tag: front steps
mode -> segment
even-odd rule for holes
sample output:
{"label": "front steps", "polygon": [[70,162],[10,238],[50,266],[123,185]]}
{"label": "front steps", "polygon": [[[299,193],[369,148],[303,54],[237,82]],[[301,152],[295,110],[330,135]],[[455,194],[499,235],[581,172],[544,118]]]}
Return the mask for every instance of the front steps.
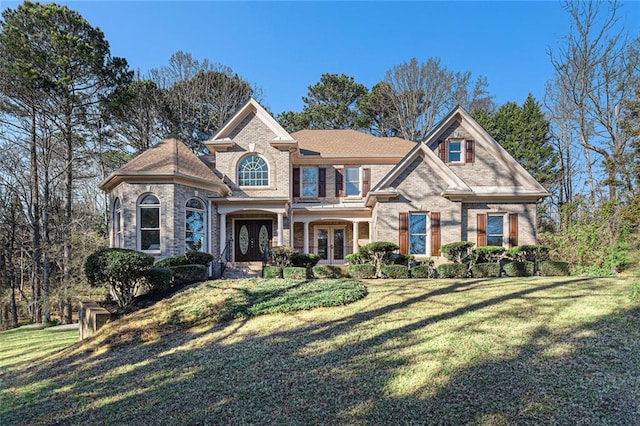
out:
{"label": "front steps", "polygon": [[253,278],[262,277],[262,267],[263,265],[261,261],[255,262],[227,262],[222,278],[229,279],[249,278]]}

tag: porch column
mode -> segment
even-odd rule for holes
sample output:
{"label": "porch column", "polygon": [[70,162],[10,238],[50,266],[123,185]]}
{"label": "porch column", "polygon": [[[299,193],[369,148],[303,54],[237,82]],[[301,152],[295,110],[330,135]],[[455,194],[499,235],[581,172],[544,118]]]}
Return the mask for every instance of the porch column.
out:
{"label": "porch column", "polygon": [[373,238],[372,234],[371,221],[367,221],[368,227],[369,243],[373,242],[372,238]]}
{"label": "porch column", "polygon": [[305,221],[304,223],[303,221],[303,230],[304,228],[303,237],[303,252],[305,253],[309,253],[309,222]]}
{"label": "porch column", "polygon": [[225,259],[222,258],[224,249],[226,248],[226,213],[220,213],[220,220],[219,229],[220,233],[219,237],[220,241],[220,260],[225,260],[229,258],[229,253],[224,253]]}
{"label": "porch column", "polygon": [[278,213],[277,217],[278,223],[278,230],[277,243],[278,247],[283,245],[283,213]]}
{"label": "porch column", "polygon": [[357,253],[358,249],[358,240],[359,222],[355,221],[352,223],[353,233],[353,249],[352,253]]}

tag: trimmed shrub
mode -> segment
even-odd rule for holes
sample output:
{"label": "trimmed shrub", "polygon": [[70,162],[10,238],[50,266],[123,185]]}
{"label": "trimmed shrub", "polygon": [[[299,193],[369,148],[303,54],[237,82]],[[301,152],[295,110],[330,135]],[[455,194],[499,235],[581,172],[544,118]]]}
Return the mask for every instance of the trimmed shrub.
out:
{"label": "trimmed shrub", "polygon": [[156,294],[161,294],[167,291],[171,287],[173,279],[173,274],[170,268],[152,267],[148,272],[146,276],[147,281],[150,289],[149,292]]}
{"label": "trimmed shrub", "polygon": [[307,268],[301,267],[285,267],[283,270],[283,276],[285,279],[298,280],[307,280]]}
{"label": "trimmed shrub", "polygon": [[409,269],[405,266],[401,264],[395,264],[393,265],[388,265],[382,266],[382,272],[385,277],[393,279],[405,279],[409,277]]}
{"label": "trimmed shrub", "polygon": [[451,262],[458,263],[462,263],[467,256],[469,249],[474,246],[474,242],[465,241],[461,241],[443,245],[441,248],[441,252],[444,257]]}
{"label": "trimmed shrub", "polygon": [[348,264],[353,265],[364,264],[369,263],[370,259],[366,253],[365,253],[358,252],[347,255],[345,258]]}
{"label": "trimmed shrub", "polygon": [[179,256],[172,256],[161,259],[154,263],[153,267],[164,268],[171,267],[189,265],[189,263],[185,255]]}
{"label": "trimmed shrub", "polygon": [[547,260],[549,253],[549,248],[545,246],[541,245],[523,245],[514,247],[508,250],[507,254],[515,261],[521,261],[519,262],[529,261],[533,262]]}
{"label": "trimmed shrub", "polygon": [[206,266],[193,264],[191,265],[181,265],[168,268],[171,269],[173,276],[173,282],[174,286],[179,286],[189,284],[206,280],[208,272]]}
{"label": "trimmed shrub", "polygon": [[511,277],[515,277],[534,276],[534,262],[528,262],[530,261],[523,262],[519,262],[510,262],[503,265],[503,270],[506,276]]}
{"label": "trimmed shrub", "polygon": [[539,272],[540,276],[569,276],[570,274],[569,263],[567,262],[547,260],[548,261],[543,261],[538,264]]}
{"label": "trimmed shrub", "polygon": [[320,260],[320,256],[316,254],[310,253],[294,253],[291,258],[291,266],[298,267],[302,267],[308,269],[310,269],[316,265]]}
{"label": "trimmed shrub", "polygon": [[97,251],[87,257],[85,262],[84,269],[89,285],[94,286],[104,285],[109,287],[113,296],[120,307],[125,307],[131,304],[136,294],[145,283],[145,278],[154,261],[153,256],[133,250],[114,248],[108,248]]}
{"label": "trimmed shrub", "polygon": [[263,269],[263,278],[282,278],[283,276],[283,268],[279,266],[264,266]]}
{"label": "trimmed shrub", "polygon": [[475,278],[498,277],[500,274],[500,263],[477,263],[471,267],[471,276]]}
{"label": "trimmed shrub", "polygon": [[209,253],[193,251],[185,252],[185,257],[189,264],[196,264],[203,265],[208,267],[215,257]]}
{"label": "trimmed shrub", "polygon": [[357,264],[355,265],[349,265],[347,268],[347,274],[351,277],[357,279],[370,279],[376,277],[376,269],[374,265],[368,264]]}
{"label": "trimmed shrub", "polygon": [[392,253],[390,257],[390,261],[394,264],[399,265],[409,266],[411,264],[415,261],[415,256],[413,255],[406,255],[402,254]]}
{"label": "trimmed shrub", "polygon": [[342,271],[340,267],[335,265],[319,265],[312,268],[313,276],[318,279],[333,279],[340,278],[342,274]]}
{"label": "trimmed shrub", "polygon": [[495,263],[499,262],[503,256],[506,250],[504,247],[492,246],[485,246],[483,247],[478,247],[474,249],[469,253],[468,258],[471,260],[472,264]]}
{"label": "trimmed shrub", "polygon": [[434,270],[432,266],[433,265],[424,264],[426,265],[419,265],[412,268],[411,267],[410,273],[412,278],[433,278],[434,276]]}
{"label": "trimmed shrub", "polygon": [[466,264],[458,263],[447,263],[439,265],[436,269],[439,278],[465,278],[468,273],[468,268]]}
{"label": "trimmed shrub", "polygon": [[291,266],[292,262],[292,257],[298,254],[298,251],[290,247],[284,246],[277,246],[269,249],[269,257],[273,265],[283,268]]}
{"label": "trimmed shrub", "polygon": [[382,277],[383,273],[382,270],[382,266],[387,265],[391,263],[391,256],[395,250],[398,250],[399,246],[395,243],[383,241],[376,241],[362,246],[359,251],[369,258],[371,263],[375,268],[375,273],[376,277]]}

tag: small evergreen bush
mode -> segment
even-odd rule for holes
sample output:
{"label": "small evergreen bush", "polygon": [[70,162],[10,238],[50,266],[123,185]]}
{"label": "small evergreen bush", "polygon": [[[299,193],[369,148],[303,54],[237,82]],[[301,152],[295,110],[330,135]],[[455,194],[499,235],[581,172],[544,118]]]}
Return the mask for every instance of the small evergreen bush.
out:
{"label": "small evergreen bush", "polygon": [[179,286],[189,284],[206,280],[208,272],[206,266],[193,264],[194,265],[183,265],[170,267],[173,275],[173,282],[174,286]]}
{"label": "small evergreen bush", "polygon": [[469,253],[468,257],[472,264],[495,263],[499,262],[503,256],[506,250],[504,247],[492,246],[486,246],[482,247],[478,247],[474,249]]}
{"label": "small evergreen bush", "polygon": [[412,268],[411,269],[410,273],[412,278],[433,278],[434,276],[434,270],[432,266],[427,264],[425,265],[419,265]]}
{"label": "small evergreen bush", "polygon": [[466,258],[468,254],[469,249],[474,246],[474,242],[465,241],[461,241],[443,245],[441,248],[441,252],[444,257],[451,262],[458,263],[462,263]]}
{"label": "small evergreen bush", "polygon": [[477,263],[471,267],[471,276],[474,278],[499,277],[500,273],[500,263]]}
{"label": "small evergreen bush", "polygon": [[279,266],[264,266],[263,269],[263,278],[268,278],[266,279],[275,278],[282,278],[283,276],[283,268]]}
{"label": "small evergreen bush", "polygon": [[382,266],[382,272],[385,277],[393,279],[407,279],[409,276],[409,269],[405,266],[401,264],[394,264],[392,265],[388,265]]}
{"label": "small evergreen bush", "polygon": [[503,265],[503,270],[506,276],[511,277],[517,277],[534,276],[534,262],[527,261],[523,262],[515,261],[513,262],[509,262]]}
{"label": "small evergreen bush", "polygon": [[437,268],[438,278],[465,278],[468,273],[468,267],[466,264],[458,263],[447,263],[439,265]]}
{"label": "small evergreen bush", "polygon": [[179,256],[172,256],[161,259],[155,262],[153,266],[156,267],[162,268],[180,266],[188,265],[190,264],[185,255],[181,255]]}
{"label": "small evergreen bush", "polygon": [[307,280],[307,268],[303,267],[285,267],[283,270],[283,276],[285,279],[298,280]]}
{"label": "small evergreen bush", "polygon": [[293,257],[298,254],[298,251],[290,247],[284,246],[277,246],[269,249],[269,257],[273,265],[283,268],[291,266]]}
{"label": "small evergreen bush", "polygon": [[146,276],[147,281],[150,288],[149,292],[156,294],[161,294],[167,291],[171,287],[173,279],[173,274],[171,268],[155,267],[151,267]]}
{"label": "small evergreen bush", "polygon": [[347,268],[347,274],[351,277],[357,279],[370,279],[376,277],[376,269],[374,265],[368,264],[356,264],[354,265],[349,265]]}
{"label": "small evergreen bush", "polygon": [[336,279],[341,277],[342,271],[340,267],[335,265],[320,265],[312,267],[313,276],[318,279]]}
{"label": "small evergreen bush", "polygon": [[316,254],[310,253],[294,253],[291,258],[291,266],[298,267],[302,267],[308,269],[310,269],[316,265],[320,260],[320,256]]}
{"label": "small evergreen bush", "polygon": [[394,251],[400,247],[396,244],[391,242],[381,241],[377,241],[365,245],[360,248],[359,252],[370,259],[370,263],[374,266],[376,277],[382,277],[382,267],[391,263],[391,257]]}
{"label": "small evergreen bush", "polygon": [[540,262],[538,266],[539,270],[539,274],[542,276],[569,276],[570,274],[569,263],[567,262],[547,260]]}
{"label": "small evergreen bush", "polygon": [[187,251],[184,256],[189,264],[196,264],[203,265],[208,267],[215,257],[209,253],[193,251]]}

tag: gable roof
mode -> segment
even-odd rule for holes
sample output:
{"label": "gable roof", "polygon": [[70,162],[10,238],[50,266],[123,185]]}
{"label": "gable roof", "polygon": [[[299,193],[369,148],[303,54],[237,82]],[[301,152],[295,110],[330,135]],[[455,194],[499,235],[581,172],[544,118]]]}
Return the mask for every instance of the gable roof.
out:
{"label": "gable roof", "polygon": [[207,148],[215,150],[215,145],[224,146],[232,142],[229,136],[233,131],[249,114],[253,113],[276,135],[271,142],[274,144],[287,144],[295,145],[296,141],[289,134],[254,98],[250,98],[209,140],[205,141]]}
{"label": "gable roof", "polygon": [[334,130],[304,130],[296,132],[291,135],[297,140],[300,156],[319,156],[324,158],[347,157],[394,157],[401,158],[415,147],[416,143],[396,137],[379,137],[348,129],[338,129]]}
{"label": "gable roof", "polygon": [[169,138],[163,140],[153,147],[141,153],[119,169],[114,172],[99,185],[102,190],[109,191],[122,181],[164,181],[174,179],[180,179],[203,188],[213,189],[227,193],[226,187],[210,168],[194,154],[189,149],[183,142],[174,138]]}

